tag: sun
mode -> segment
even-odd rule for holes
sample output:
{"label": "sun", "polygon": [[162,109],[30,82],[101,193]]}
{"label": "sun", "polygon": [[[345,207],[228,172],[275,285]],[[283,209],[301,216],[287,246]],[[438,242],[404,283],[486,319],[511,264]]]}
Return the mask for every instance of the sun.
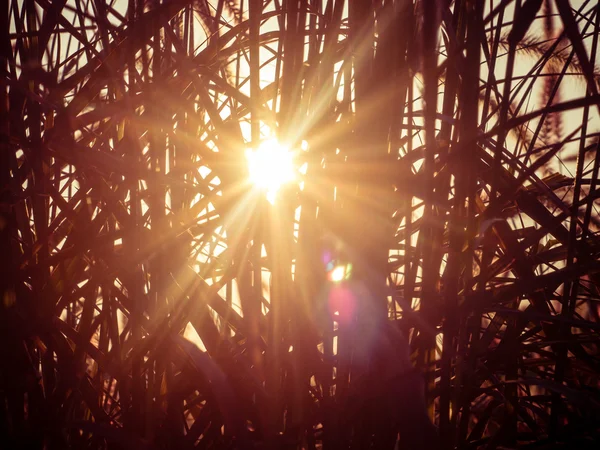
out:
{"label": "sun", "polygon": [[273,204],[277,192],[283,184],[293,181],[295,178],[295,171],[294,167],[293,156],[289,149],[281,144],[275,139],[270,139],[263,142],[256,150],[248,149],[246,153],[250,181],[253,185],[261,190],[266,192],[268,200]]}

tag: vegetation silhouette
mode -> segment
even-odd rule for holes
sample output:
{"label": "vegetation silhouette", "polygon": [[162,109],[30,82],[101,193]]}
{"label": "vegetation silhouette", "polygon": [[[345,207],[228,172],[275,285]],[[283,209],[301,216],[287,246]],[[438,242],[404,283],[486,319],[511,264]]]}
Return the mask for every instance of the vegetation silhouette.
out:
{"label": "vegetation silhouette", "polygon": [[[599,343],[600,255],[598,200],[599,72],[598,68],[599,1],[532,0],[3,0],[0,7],[0,447],[11,449],[399,449],[594,448],[600,439]],[[282,168],[261,167],[259,180],[249,172],[248,154],[274,139],[291,154],[294,174],[274,184],[260,178]]]}

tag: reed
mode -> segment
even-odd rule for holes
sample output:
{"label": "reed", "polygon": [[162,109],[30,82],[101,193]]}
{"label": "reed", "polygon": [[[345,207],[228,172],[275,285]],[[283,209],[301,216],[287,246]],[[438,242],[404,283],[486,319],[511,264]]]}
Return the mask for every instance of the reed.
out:
{"label": "reed", "polygon": [[[589,0],[377,0],[1,0],[0,17],[0,434],[7,449],[353,449],[590,448],[600,440],[599,342],[600,254],[598,201],[599,69],[600,4]],[[283,175],[282,166],[268,165],[288,150],[294,175],[273,184],[271,174]],[[266,145],[274,145],[261,176],[249,172],[248,158],[259,160]]]}

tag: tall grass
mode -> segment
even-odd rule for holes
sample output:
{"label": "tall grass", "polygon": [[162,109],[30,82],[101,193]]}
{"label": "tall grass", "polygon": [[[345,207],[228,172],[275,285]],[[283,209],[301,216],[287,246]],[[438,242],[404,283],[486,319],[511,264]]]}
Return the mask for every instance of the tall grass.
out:
{"label": "tall grass", "polygon": [[[600,440],[599,341],[598,134],[600,130],[597,57],[600,25],[598,2],[558,0],[423,1],[308,0],[2,0],[0,12],[0,439],[10,449],[302,448],[311,449],[590,448]],[[273,205],[249,183],[244,151],[273,136],[293,150],[299,179],[281,188]]]}

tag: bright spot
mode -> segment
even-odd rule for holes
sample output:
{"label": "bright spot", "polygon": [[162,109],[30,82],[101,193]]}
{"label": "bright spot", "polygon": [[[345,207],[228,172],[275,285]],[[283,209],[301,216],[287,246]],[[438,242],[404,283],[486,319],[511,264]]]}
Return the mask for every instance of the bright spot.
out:
{"label": "bright spot", "polygon": [[273,203],[276,193],[282,185],[293,180],[295,176],[293,161],[293,157],[289,149],[279,144],[276,139],[271,139],[263,142],[255,151],[250,149],[246,151],[246,156],[248,163],[250,181],[254,185],[262,190],[266,191],[268,200]]}
{"label": "bright spot", "polygon": [[344,266],[337,266],[331,271],[330,276],[331,281],[335,282],[339,282],[343,281],[346,276],[346,267]]}
{"label": "bright spot", "polygon": [[328,278],[331,282],[338,283],[351,278],[352,272],[352,264],[340,265],[335,266],[333,261],[329,261],[326,265],[326,270],[328,273]]}

